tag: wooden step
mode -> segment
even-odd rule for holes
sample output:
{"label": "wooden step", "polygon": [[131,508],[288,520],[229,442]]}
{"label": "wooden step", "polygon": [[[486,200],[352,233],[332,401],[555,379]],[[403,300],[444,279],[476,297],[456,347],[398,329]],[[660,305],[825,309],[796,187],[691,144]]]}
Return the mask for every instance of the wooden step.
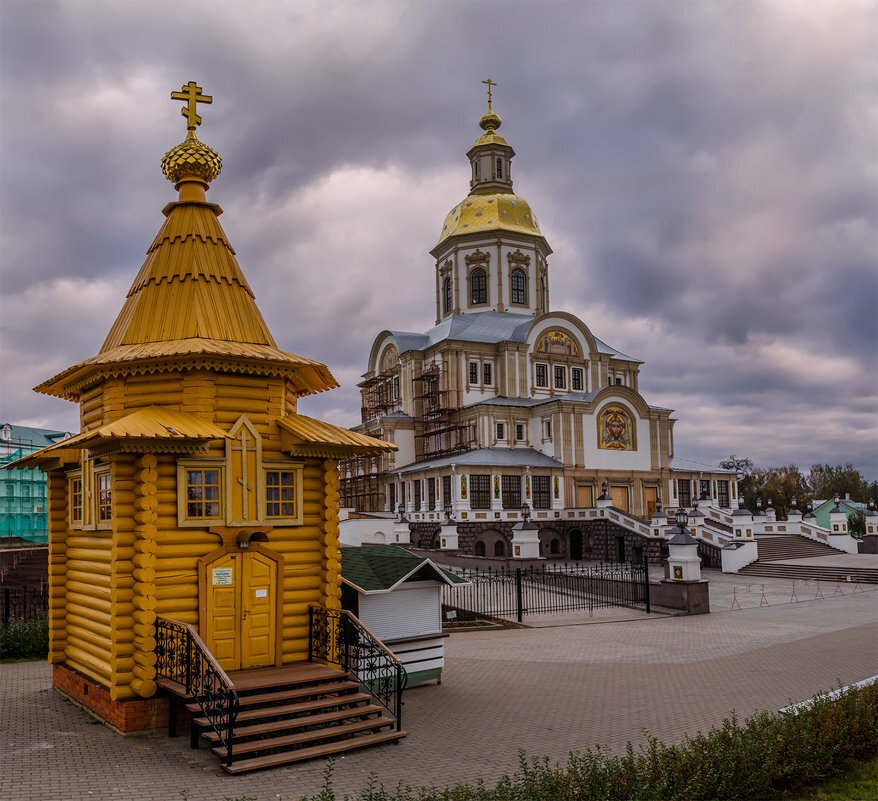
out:
{"label": "wooden step", "polygon": [[275,766],[324,757],[334,754],[369,746],[396,741],[408,735],[406,731],[389,731],[355,737],[344,740],[296,750],[276,753],[233,762],[231,766],[223,765],[223,769],[230,774],[238,774]]}
{"label": "wooden step", "polygon": [[[327,696],[334,694],[346,693],[359,688],[359,683],[355,681],[344,681],[310,686],[289,688],[274,692],[255,693],[239,696],[240,707],[254,706],[261,703],[271,703],[316,695]],[[189,711],[198,714],[201,710],[197,702],[186,706]]]}
{"label": "wooden step", "polygon": [[[374,697],[367,693],[353,693],[335,697],[305,702],[301,702],[264,708],[251,709],[240,712],[236,719],[236,727],[248,721],[271,717],[290,716],[325,708],[351,704],[370,700]],[[194,722],[200,726],[209,726],[210,724],[207,718],[197,718]]]}
{"label": "wooden step", "polygon": [[[312,742],[353,734],[372,729],[377,729],[396,724],[395,719],[385,716],[377,718],[371,718],[364,720],[358,720],[339,725],[325,727],[320,729],[294,733],[273,737],[233,744],[233,759],[237,759],[238,755],[243,754],[271,750]],[[226,756],[227,750],[225,746],[218,746],[211,749],[220,759]]]}
{"label": "wooden step", "polygon": [[[350,708],[336,709],[332,711],[295,718],[285,718],[254,723],[240,727],[236,726],[233,732],[233,741],[240,741],[246,738],[269,733],[313,726],[333,721],[384,713],[385,708],[374,703]],[[220,738],[211,728],[202,732],[202,736],[210,742],[219,742]]]}

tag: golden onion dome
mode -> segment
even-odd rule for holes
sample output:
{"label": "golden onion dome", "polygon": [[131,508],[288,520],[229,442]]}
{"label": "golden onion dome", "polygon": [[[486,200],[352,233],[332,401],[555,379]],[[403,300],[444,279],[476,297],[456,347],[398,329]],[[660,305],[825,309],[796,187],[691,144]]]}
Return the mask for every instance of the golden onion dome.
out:
{"label": "golden onion dome", "polygon": [[472,194],[451,210],[445,219],[438,245],[451,236],[495,230],[513,231],[538,236],[542,236],[538,223],[527,201],[515,194]]}
{"label": "golden onion dome", "polygon": [[491,133],[500,127],[502,123],[501,117],[490,109],[479,119],[479,126],[486,132]]}
{"label": "golden onion dome", "polygon": [[195,178],[209,183],[220,174],[222,166],[222,160],[218,153],[198,139],[195,134],[194,130],[190,130],[185,140],[167,152],[162,159],[162,172],[174,185],[185,178]]}

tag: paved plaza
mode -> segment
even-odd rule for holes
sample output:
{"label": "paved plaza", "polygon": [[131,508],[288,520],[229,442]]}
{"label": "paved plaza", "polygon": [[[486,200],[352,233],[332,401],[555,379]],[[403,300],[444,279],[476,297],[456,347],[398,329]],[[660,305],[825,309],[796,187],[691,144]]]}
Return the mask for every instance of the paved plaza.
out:
{"label": "paved plaza", "polygon": [[[734,710],[741,716],[802,700],[815,693],[878,674],[878,588],[871,585],[825,585],[817,599],[814,585],[798,582],[794,601],[791,580],[769,579],[752,584],[749,594],[740,578],[710,571],[712,615],[689,617],[611,611],[524,619],[536,627],[452,633],[448,641],[443,685],[414,688],[406,693],[403,721],[410,736],[398,744],[348,754],[336,763],[335,786],[340,793],[360,791],[373,771],[385,785],[493,781],[516,768],[519,750],[563,761],[569,751],[600,745],[617,752],[629,741],[643,743],[643,729],[667,743],[717,724]],[[160,733],[123,739],[53,692],[49,667],[43,663],[0,664],[2,755],[0,799],[37,801],[100,799],[132,801],[220,801],[245,797],[266,801],[297,799],[319,791],[324,765],[316,762],[237,777],[226,776],[207,749],[190,751],[186,733],[173,741]],[[729,608],[734,597],[740,597],[741,610]]]}

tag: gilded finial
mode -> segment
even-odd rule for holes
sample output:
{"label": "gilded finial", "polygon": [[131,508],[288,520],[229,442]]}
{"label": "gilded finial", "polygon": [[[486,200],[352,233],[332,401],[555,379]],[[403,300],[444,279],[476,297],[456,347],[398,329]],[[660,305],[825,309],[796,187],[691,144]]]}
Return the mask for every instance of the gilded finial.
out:
{"label": "gilded finial", "polygon": [[489,134],[492,134],[495,130],[499,128],[502,123],[501,117],[492,111],[492,87],[497,86],[497,82],[493,82],[490,78],[481,82],[487,85],[488,99],[488,112],[482,116],[479,122],[480,127]]}
{"label": "gilded finial", "polygon": [[481,82],[487,85],[488,101],[488,108],[490,112],[492,109],[492,87],[498,85],[495,83],[490,78]]}
{"label": "gilded finial", "polygon": [[185,179],[193,179],[207,184],[216,178],[221,171],[222,161],[219,155],[211,148],[198,140],[194,130],[202,121],[201,117],[196,113],[197,103],[212,104],[212,97],[204,95],[201,88],[193,80],[182,86],[181,91],[171,91],[171,100],[186,100],[186,106],[181,109],[181,113],[187,120],[187,136],[184,141],[167,152],[162,161],[162,169],[167,179],[176,184]]}
{"label": "gilded finial", "polygon": [[202,118],[196,113],[196,104],[200,102],[207,104],[212,104],[212,96],[207,96],[202,94],[202,88],[196,85],[193,80],[182,86],[180,91],[172,91],[170,99],[187,101],[187,106],[181,109],[181,115],[187,119],[187,130],[194,131],[198,125],[202,123]]}

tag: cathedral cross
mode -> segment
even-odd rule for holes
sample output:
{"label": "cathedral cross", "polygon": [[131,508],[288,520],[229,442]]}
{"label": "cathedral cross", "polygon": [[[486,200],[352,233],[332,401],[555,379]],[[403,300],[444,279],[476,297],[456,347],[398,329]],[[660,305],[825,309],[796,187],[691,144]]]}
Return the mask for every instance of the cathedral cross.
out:
{"label": "cathedral cross", "polygon": [[194,81],[191,81],[181,87],[181,91],[172,91],[170,99],[187,101],[187,106],[181,109],[181,115],[187,118],[187,130],[194,131],[197,126],[201,124],[202,118],[196,113],[196,104],[200,102],[208,104],[212,103],[212,97],[203,95],[201,87],[198,87]]}
{"label": "cathedral cross", "polygon": [[489,109],[491,108],[492,100],[492,88],[498,84],[495,82],[493,82],[490,78],[481,82],[486,84],[488,88],[488,99]]}

